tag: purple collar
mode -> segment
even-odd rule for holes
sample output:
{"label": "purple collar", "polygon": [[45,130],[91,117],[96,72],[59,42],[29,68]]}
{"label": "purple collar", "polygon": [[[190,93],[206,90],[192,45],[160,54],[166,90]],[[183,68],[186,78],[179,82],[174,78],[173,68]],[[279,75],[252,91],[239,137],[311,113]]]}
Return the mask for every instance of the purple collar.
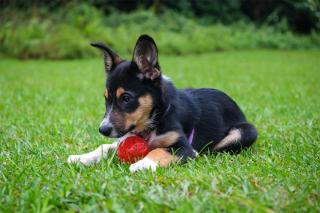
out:
{"label": "purple collar", "polygon": [[192,144],[194,135],[195,129],[193,128],[188,138],[188,142],[191,146]]}

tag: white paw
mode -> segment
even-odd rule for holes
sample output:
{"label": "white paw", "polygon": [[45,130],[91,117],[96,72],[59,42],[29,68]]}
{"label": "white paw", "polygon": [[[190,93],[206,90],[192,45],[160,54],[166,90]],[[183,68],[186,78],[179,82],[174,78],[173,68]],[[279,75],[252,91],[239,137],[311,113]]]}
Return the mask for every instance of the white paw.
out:
{"label": "white paw", "polygon": [[68,158],[67,162],[70,164],[75,163],[81,163],[85,165],[90,165],[97,162],[96,161],[96,160],[86,155],[70,155]]}
{"label": "white paw", "polygon": [[153,171],[155,171],[157,167],[158,166],[156,162],[153,161],[146,157],[141,160],[131,165],[130,166],[129,168],[130,172],[134,173],[135,172],[143,170],[150,169]]}

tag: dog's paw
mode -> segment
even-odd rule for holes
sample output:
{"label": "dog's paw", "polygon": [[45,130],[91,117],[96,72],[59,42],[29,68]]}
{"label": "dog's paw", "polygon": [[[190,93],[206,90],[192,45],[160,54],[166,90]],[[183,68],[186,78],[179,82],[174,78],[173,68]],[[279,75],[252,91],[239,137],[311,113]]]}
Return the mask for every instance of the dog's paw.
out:
{"label": "dog's paw", "polygon": [[85,155],[70,155],[67,160],[68,163],[70,164],[79,163],[83,164],[87,166],[92,164],[95,163],[95,160]]}
{"label": "dog's paw", "polygon": [[143,170],[152,169],[150,170],[155,171],[158,165],[157,163],[153,161],[146,157],[142,159],[143,160],[138,161],[135,163],[131,165],[130,165],[129,169],[131,173],[132,173]]}

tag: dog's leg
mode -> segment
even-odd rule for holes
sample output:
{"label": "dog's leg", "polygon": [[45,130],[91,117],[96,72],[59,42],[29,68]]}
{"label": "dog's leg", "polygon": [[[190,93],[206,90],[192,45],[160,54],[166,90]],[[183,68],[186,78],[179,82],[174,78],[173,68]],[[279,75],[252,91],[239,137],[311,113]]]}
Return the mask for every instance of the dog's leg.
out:
{"label": "dog's leg", "polygon": [[141,170],[152,169],[150,170],[155,171],[157,167],[166,167],[171,163],[177,162],[179,159],[178,157],[173,155],[165,149],[163,148],[157,148],[148,153],[148,155],[144,158],[131,165],[130,166],[129,170],[133,173],[138,171]]}
{"label": "dog's leg", "polygon": [[117,149],[119,144],[128,137],[132,135],[133,134],[129,133],[120,138],[115,142],[111,144],[105,144],[101,145],[95,150],[91,152],[85,154],[79,155],[70,155],[68,158],[68,163],[75,163],[79,162],[85,165],[89,165],[100,162],[101,159],[107,156],[108,152],[112,150],[116,150]]}
{"label": "dog's leg", "polygon": [[68,158],[68,163],[77,163],[79,162],[85,165],[89,165],[100,162],[100,160],[104,157],[106,157],[109,151],[117,149],[119,141],[117,141],[111,144],[105,144],[101,145],[95,150],[91,152],[80,155],[70,155]]}
{"label": "dog's leg", "polygon": [[[188,143],[186,137],[177,131],[168,131],[167,133],[163,134],[152,139],[151,147],[159,147],[149,152],[147,156],[141,160],[133,164],[129,168],[131,172],[135,172],[141,170],[150,169],[153,171],[155,171],[157,167],[166,167],[170,164],[178,161],[182,163],[186,162],[186,160],[195,158],[197,154],[195,150],[193,150],[192,146]],[[159,146],[162,146],[166,148],[160,148]]]}

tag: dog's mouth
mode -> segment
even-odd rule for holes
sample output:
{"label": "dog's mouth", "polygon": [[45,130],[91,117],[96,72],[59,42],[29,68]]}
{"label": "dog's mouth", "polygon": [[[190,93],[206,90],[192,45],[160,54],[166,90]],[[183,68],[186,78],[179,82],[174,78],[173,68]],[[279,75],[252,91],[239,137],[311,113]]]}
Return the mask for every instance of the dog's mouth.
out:
{"label": "dog's mouth", "polygon": [[145,141],[149,143],[151,141],[152,131],[150,130],[144,130],[144,131],[137,133],[138,132],[133,132],[133,134],[137,135],[143,138]]}
{"label": "dog's mouth", "polygon": [[146,121],[145,118],[141,118],[132,123],[131,124],[127,130],[123,131],[119,131],[119,136],[122,137],[129,133],[142,137],[145,141],[150,142],[152,134],[151,134],[155,128],[154,121],[156,113],[152,113],[152,117],[151,115]]}
{"label": "dog's mouth", "polygon": [[126,134],[130,133],[134,135],[136,135],[142,138],[147,142],[149,143],[151,141],[152,131],[151,129],[144,129],[143,131],[139,131],[135,130],[136,126],[137,125],[131,125],[131,126],[127,132],[128,133],[124,133]]}
{"label": "dog's mouth", "polygon": [[133,132],[136,127],[135,123],[134,125],[133,123],[129,128],[126,133],[131,132]]}
{"label": "dog's mouth", "polygon": [[[152,133],[153,129],[147,128],[146,128],[141,131],[138,130],[136,124],[131,124],[131,125],[127,130],[123,131],[115,131],[118,133],[116,137],[118,138],[125,137],[125,135],[129,134],[134,135],[136,135],[143,138],[143,139],[149,143],[150,142],[152,137]],[[113,136],[114,138],[114,135]]]}

